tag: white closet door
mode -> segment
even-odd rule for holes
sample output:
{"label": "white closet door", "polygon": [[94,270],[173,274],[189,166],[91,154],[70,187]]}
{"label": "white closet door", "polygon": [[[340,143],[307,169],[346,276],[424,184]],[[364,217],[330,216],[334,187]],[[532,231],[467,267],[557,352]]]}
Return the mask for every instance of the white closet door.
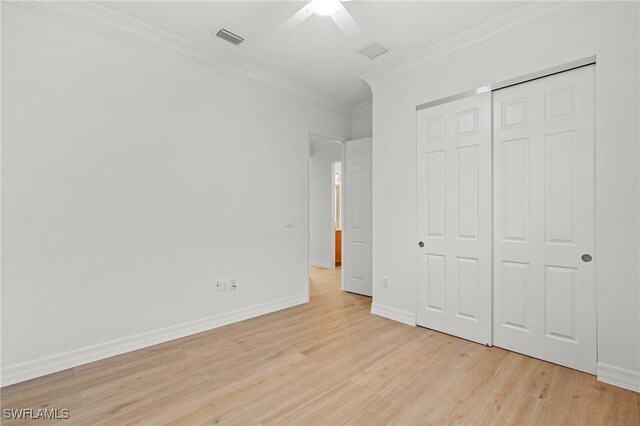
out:
{"label": "white closet door", "polygon": [[491,344],[491,239],[491,94],[486,93],[417,111],[417,158],[418,178],[417,211],[418,287],[417,324],[429,328],[485,344]]}
{"label": "white closet door", "polygon": [[494,142],[494,345],[594,374],[596,368],[596,306],[593,262],[589,262],[594,246],[594,67],[590,66],[495,91],[493,96]]}
{"label": "white closet door", "polygon": [[343,197],[345,214],[343,232],[344,239],[343,262],[343,288],[350,292],[371,296],[372,292],[372,138],[365,138],[346,142],[345,159],[345,169]]}

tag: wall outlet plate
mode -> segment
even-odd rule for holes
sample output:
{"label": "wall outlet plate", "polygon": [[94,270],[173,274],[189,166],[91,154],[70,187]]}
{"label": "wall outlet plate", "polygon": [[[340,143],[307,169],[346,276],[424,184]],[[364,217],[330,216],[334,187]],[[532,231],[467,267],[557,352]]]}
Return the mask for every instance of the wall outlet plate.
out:
{"label": "wall outlet plate", "polygon": [[389,277],[385,276],[384,275],[382,282],[383,280],[383,287],[389,287]]}

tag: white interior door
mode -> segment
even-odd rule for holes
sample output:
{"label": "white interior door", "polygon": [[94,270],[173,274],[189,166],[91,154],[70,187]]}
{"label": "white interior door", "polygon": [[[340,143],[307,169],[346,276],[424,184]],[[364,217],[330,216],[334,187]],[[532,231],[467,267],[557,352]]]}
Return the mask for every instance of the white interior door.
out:
{"label": "white interior door", "polygon": [[365,138],[346,142],[345,157],[345,170],[343,190],[344,213],[343,240],[343,288],[350,292],[371,296],[372,292],[372,138]]}
{"label": "white interior door", "polygon": [[594,263],[589,261],[594,248],[594,68],[590,66],[495,91],[493,96],[494,144],[494,345],[594,374],[596,367],[596,311],[594,275]]}
{"label": "white interior door", "polygon": [[418,289],[417,324],[426,327],[485,344],[491,344],[491,272],[492,268],[491,251],[491,93],[486,93],[417,111],[417,157],[418,179],[417,209]]}

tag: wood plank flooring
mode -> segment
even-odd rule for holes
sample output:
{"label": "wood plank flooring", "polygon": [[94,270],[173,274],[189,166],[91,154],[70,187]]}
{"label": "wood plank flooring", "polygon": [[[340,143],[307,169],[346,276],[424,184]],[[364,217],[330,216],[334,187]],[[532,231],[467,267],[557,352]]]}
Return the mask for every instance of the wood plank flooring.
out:
{"label": "wood plank flooring", "polygon": [[[1,398],[2,408],[67,408],[71,418],[57,421],[62,424],[103,425],[136,424],[281,424],[285,425],[344,424],[444,424],[639,425],[640,395],[599,382],[592,376],[496,348],[490,348],[426,329],[408,326],[369,314],[371,299],[341,291],[339,287],[339,270],[329,271],[311,268],[311,303],[3,388]],[[3,424],[51,424],[55,421],[15,421],[3,419]]]}

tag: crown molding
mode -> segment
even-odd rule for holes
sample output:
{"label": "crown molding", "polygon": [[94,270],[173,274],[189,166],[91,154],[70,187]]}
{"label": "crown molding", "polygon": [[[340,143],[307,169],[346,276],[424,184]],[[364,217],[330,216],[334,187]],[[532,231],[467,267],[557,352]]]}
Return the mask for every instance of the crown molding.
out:
{"label": "crown molding", "polygon": [[525,31],[530,27],[552,17],[562,17],[566,19],[572,19],[579,15],[606,5],[608,1],[577,1],[555,2],[537,1],[470,29],[393,63],[365,74],[360,77],[369,84],[372,90],[402,77],[423,72],[436,66],[441,63],[450,59],[484,49],[491,44],[512,35],[517,32]]}
{"label": "crown molding", "polygon": [[352,120],[356,120],[372,116],[372,99],[364,102],[354,105],[352,109]]}
{"label": "crown molding", "polygon": [[256,84],[273,90],[294,100],[335,113],[347,119],[351,120],[351,107],[325,94],[213,50],[209,48],[90,1],[72,1],[68,2],[48,1],[34,1],[6,0],[2,2],[57,21],[97,33],[120,42],[178,61],[202,68],[217,75],[245,83]]}

